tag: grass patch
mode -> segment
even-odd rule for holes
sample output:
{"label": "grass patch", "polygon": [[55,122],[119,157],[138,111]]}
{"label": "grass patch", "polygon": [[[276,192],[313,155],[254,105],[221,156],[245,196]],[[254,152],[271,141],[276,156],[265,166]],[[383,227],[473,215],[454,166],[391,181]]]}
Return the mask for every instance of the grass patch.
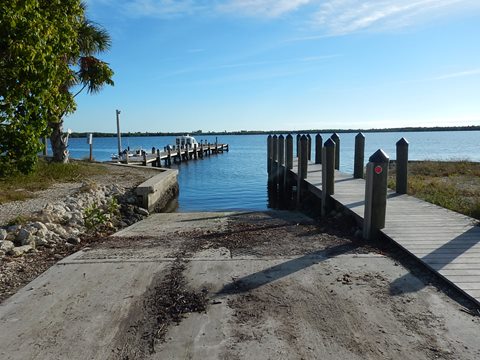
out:
{"label": "grass patch", "polygon": [[[408,194],[432,203],[480,220],[480,163],[464,161],[450,161],[446,162],[438,161],[425,161],[421,162],[413,162],[409,163],[408,187]],[[393,167],[389,174],[389,187],[395,190],[395,170]]]}
{"label": "grass patch", "polygon": [[34,197],[34,192],[47,189],[55,183],[83,181],[90,176],[104,173],[107,171],[100,165],[78,161],[74,161],[67,164],[55,163],[50,163],[42,159],[40,159],[32,173],[27,175],[18,174],[4,178],[0,178],[0,204],[13,201],[22,200],[29,198]]}
{"label": "grass patch", "polygon": [[19,225],[23,225],[27,223],[35,220],[33,217],[21,215],[19,215],[17,216],[6,223],[6,226]]}

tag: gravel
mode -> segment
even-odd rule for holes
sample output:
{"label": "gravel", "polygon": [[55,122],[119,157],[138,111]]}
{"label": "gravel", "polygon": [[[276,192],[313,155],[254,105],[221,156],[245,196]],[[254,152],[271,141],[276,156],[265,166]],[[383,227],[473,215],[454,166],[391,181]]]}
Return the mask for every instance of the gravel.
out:
{"label": "gravel", "polygon": [[[0,226],[4,225],[19,216],[27,217],[33,213],[37,212],[43,209],[46,204],[60,200],[63,200],[69,196],[77,193],[82,188],[83,182],[75,182],[73,183],[60,183],[54,184],[51,188],[41,191],[36,192],[34,198],[29,199],[22,201],[14,201],[0,205]],[[151,168],[129,167],[111,164],[100,164],[108,171],[104,174],[90,176],[87,180],[101,186],[113,184],[126,188],[136,186],[153,176],[157,174],[157,170]]]}
{"label": "gravel", "polygon": [[[130,203],[131,189],[157,173],[155,169],[128,167],[102,164],[107,170],[105,174],[92,176],[81,183],[68,183],[56,184],[47,190],[36,192],[35,198],[0,205],[0,301],[7,298],[59,260],[86,246],[90,243],[104,240],[106,236],[147,216],[149,212]],[[109,220],[91,229],[84,224],[85,208],[94,206],[105,210],[113,197],[118,201],[120,213],[116,215],[107,213]],[[29,219],[21,224],[7,226],[6,224],[19,216]]]}

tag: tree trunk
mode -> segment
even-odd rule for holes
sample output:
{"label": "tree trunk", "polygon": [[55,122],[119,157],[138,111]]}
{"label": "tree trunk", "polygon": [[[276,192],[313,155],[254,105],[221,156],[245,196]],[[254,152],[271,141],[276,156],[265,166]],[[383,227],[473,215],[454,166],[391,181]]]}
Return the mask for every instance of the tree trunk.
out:
{"label": "tree trunk", "polygon": [[67,163],[69,156],[67,148],[66,140],[63,136],[63,122],[52,122],[48,124],[52,130],[50,137],[51,144],[53,155],[53,161],[56,162]]}

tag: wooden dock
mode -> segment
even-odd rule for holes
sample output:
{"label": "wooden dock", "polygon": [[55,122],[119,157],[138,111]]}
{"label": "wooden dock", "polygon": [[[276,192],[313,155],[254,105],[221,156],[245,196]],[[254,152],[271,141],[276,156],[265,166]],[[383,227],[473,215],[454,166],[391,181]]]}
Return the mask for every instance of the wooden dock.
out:
{"label": "wooden dock", "polygon": [[[480,227],[477,220],[421,200],[405,194],[399,194],[389,189],[387,193],[385,225],[379,232],[393,241],[470,298],[480,305]],[[334,183],[334,194],[330,196],[338,205],[351,211],[360,225],[364,225],[366,181],[361,178],[355,178],[351,175],[335,170]],[[322,165],[309,161],[306,176],[303,183],[304,189],[322,199]],[[298,158],[293,158],[292,170],[287,170],[287,175],[292,178],[296,185],[298,178]],[[272,163],[275,169],[285,170],[286,166],[274,159]]]}
{"label": "wooden dock", "polygon": [[145,152],[140,155],[131,155],[126,158],[115,161],[113,162],[147,166],[161,167],[163,160],[165,167],[169,167],[174,163],[180,163],[183,161],[202,159],[213,154],[218,154],[229,151],[229,144],[222,144],[216,143],[214,144],[201,144],[197,147],[177,148],[170,150],[153,149],[150,153]]}

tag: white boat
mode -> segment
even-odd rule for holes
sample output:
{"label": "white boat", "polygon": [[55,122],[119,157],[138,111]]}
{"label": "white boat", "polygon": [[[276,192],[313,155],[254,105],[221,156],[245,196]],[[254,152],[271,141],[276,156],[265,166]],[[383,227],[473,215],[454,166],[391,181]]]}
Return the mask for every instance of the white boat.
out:
{"label": "white boat", "polygon": [[187,134],[188,135],[180,136],[176,137],[176,140],[174,145],[170,145],[165,146],[164,150],[167,151],[168,149],[173,150],[180,148],[181,149],[189,148],[193,148],[195,144],[196,146],[197,144],[197,148],[199,148],[199,144],[195,138],[194,137]]}
{"label": "white boat", "polygon": [[128,149],[123,150],[121,154],[112,154],[111,159],[114,161],[122,161],[126,160],[127,156],[128,158],[135,157],[141,157],[145,151],[141,148],[136,149],[132,151],[128,148]]}
{"label": "white boat", "polygon": [[182,148],[193,148],[195,144],[198,146],[199,143],[197,141],[193,136],[189,136],[188,134],[184,136],[180,136],[176,137],[176,146]]}

